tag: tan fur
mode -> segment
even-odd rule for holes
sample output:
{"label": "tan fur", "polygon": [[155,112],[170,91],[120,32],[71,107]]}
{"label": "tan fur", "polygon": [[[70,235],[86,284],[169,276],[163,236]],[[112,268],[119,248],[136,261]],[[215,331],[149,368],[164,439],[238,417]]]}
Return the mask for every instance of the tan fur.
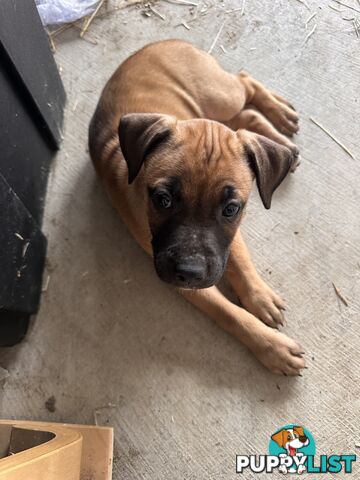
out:
{"label": "tan fur", "polygon": [[[246,73],[236,75],[225,72],[211,56],[187,43],[175,40],[151,44],[133,55],[120,66],[104,88],[91,125],[89,143],[92,160],[112,202],[137,241],[148,253],[152,254],[149,224],[157,222],[156,213],[148,207],[147,184],[154,185],[175,170],[186,186],[186,199],[191,199],[199,189],[209,203],[216,202],[214,184],[232,178],[238,187],[241,198],[246,202],[249,196],[253,177],[244,152],[245,144],[253,142],[252,134],[238,129],[245,129],[265,136],[283,146],[294,149],[294,145],[284,134],[291,135],[297,131],[297,115],[287,101],[269,91]],[[180,291],[187,299],[212,318],[223,328],[233,334],[252,350],[261,362],[274,372],[295,375],[305,366],[301,349],[296,342],[271,327],[282,323],[283,301],[258,277],[239,230],[234,235],[226,274],[245,308],[232,304],[215,286],[202,290]],[[152,155],[149,169],[146,162],[133,184],[128,185],[128,169],[119,148],[118,129],[121,117],[128,113],[159,113],[167,115],[177,144],[160,155]]]}

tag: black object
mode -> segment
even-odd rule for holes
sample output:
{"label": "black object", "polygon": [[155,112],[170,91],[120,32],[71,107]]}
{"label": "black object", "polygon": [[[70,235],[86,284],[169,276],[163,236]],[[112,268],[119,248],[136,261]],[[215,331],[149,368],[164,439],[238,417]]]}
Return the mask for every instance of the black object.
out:
{"label": "black object", "polygon": [[2,0],[0,4],[0,346],[16,344],[26,334],[30,315],[38,311],[46,249],[46,239],[41,231],[41,227],[48,175],[54,153],[60,146],[65,94],[51,50],[34,2],[30,1]]}

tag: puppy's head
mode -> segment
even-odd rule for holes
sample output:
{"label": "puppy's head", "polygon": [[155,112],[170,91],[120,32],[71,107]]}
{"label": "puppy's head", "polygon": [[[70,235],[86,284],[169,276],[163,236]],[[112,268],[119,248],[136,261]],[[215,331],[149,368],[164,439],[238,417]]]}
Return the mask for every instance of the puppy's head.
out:
{"label": "puppy's head", "polygon": [[119,129],[120,146],[128,167],[129,183],[141,176],[147,187],[149,224],[152,235],[152,243],[155,267],[160,279],[183,288],[206,288],[218,282],[224,272],[232,240],[238,227],[250,193],[252,181],[256,179],[261,198],[266,208],[270,208],[272,194],[288,172],[294,161],[294,153],[264,137],[243,130],[236,132],[219,123],[206,120],[177,121],[173,117],[157,114],[127,114],[121,118]]}
{"label": "puppy's head", "polygon": [[276,433],[271,437],[278,445],[284,448],[298,449],[301,448],[309,443],[309,441],[304,431],[303,427],[297,426],[292,427],[294,428],[288,429],[283,429]]}

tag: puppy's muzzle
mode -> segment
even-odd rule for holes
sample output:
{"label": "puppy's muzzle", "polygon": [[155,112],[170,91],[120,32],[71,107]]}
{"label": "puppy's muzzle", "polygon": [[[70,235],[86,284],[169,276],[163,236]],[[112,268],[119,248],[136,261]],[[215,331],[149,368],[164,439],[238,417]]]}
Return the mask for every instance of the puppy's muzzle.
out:
{"label": "puppy's muzzle", "polygon": [[219,282],[225,267],[229,251],[228,245],[223,241],[224,235],[220,236],[220,242],[213,228],[190,224],[180,224],[176,219],[164,224],[161,228],[153,232],[152,245],[155,268],[160,279],[181,288],[192,289],[198,289],[207,288]]}
{"label": "puppy's muzzle", "polygon": [[220,269],[215,258],[205,258],[202,254],[184,255],[174,255],[172,249],[167,250],[169,251],[162,252],[154,256],[155,266],[158,275],[162,280],[172,284],[181,288],[194,289],[208,288],[218,281],[222,273],[222,269]]}

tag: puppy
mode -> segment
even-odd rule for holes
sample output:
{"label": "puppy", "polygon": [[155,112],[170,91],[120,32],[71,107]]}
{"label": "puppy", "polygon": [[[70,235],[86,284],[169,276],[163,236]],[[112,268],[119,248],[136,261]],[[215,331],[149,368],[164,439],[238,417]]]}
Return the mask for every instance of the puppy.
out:
{"label": "puppy", "polygon": [[[113,204],[136,240],[153,258],[156,271],[161,279],[176,286],[184,297],[245,344],[268,369],[279,374],[298,375],[304,366],[303,351],[297,343],[274,328],[283,324],[284,303],[257,274],[239,230],[254,179],[265,207],[270,209],[272,194],[288,173],[297,166],[298,150],[288,137],[298,131],[298,115],[287,101],[277,94],[268,90],[246,73],[232,74],[225,72],[210,55],[183,41],[169,40],[148,45],[130,57],[117,69],[104,88],[89,128],[89,151],[98,174]],[[223,275],[227,277],[240,300],[242,307],[232,304],[215,286]]]}

